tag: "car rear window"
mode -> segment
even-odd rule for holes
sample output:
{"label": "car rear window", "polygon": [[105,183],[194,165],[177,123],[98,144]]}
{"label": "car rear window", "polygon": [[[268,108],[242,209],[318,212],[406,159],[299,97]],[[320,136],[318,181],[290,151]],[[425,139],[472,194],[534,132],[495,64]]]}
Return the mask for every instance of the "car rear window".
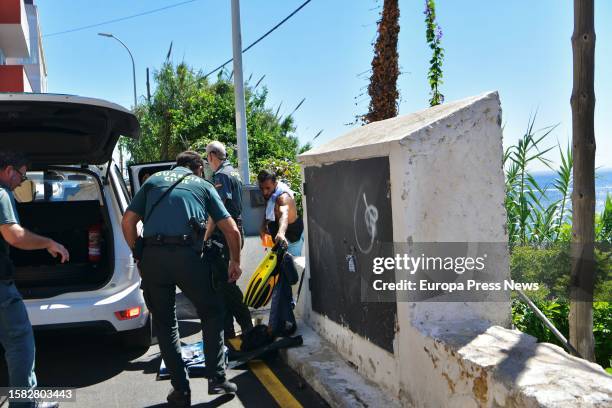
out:
{"label": "car rear window", "polygon": [[15,191],[15,197],[18,202],[60,202],[101,200],[101,196],[98,182],[93,175],[75,171],[68,171],[48,170],[46,171],[35,171],[27,173],[28,179],[21,184]]}

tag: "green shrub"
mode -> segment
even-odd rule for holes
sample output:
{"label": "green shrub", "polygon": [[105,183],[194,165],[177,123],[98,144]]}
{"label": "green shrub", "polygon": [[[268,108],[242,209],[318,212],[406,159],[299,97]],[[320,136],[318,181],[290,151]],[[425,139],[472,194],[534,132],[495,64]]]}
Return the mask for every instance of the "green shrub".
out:
{"label": "green shrub", "polygon": [[[141,136],[138,140],[122,139],[122,146],[128,150],[132,161],[136,163],[142,162],[174,160],[178,153],[187,149],[203,152],[207,143],[213,140],[218,140],[225,144],[228,149],[230,161],[236,166],[236,134],[234,92],[233,82],[225,71],[221,71],[216,78],[206,78],[203,73],[183,62],[176,65],[168,60],[154,74],[154,91],[150,99],[139,104],[134,111],[141,124]],[[249,164],[256,169],[262,159],[276,158],[293,160],[301,150],[292,114],[300,105],[290,115],[281,117],[278,110],[274,111],[270,105],[268,91],[264,86],[251,85],[248,79],[245,83],[245,99],[248,140]]]}
{"label": "green shrub", "polygon": [[568,297],[568,286],[571,267],[571,261],[568,250],[568,245],[540,249],[529,246],[518,246],[513,248],[510,259],[511,278],[518,282],[537,282],[544,285],[558,296]]}
{"label": "green shrub", "polygon": [[[510,270],[512,279],[518,282],[536,282],[545,287],[540,293],[546,293],[545,297],[537,297],[549,300],[553,298],[568,299],[571,268],[570,248],[569,243],[560,243],[555,245],[538,247],[530,246],[516,246],[512,248],[510,259]],[[600,245],[595,250],[595,256],[596,262],[594,300],[599,301],[612,301],[612,256],[611,247],[607,245]]]}
{"label": "green shrub", "polygon": [[606,199],[603,210],[601,214],[596,215],[596,222],[595,227],[596,241],[603,243],[612,244],[612,194],[607,194]]}
{"label": "green shrub", "polygon": [[593,307],[593,329],[595,340],[595,354],[598,363],[604,367],[612,367],[612,303],[608,302],[594,302]]}
{"label": "green shrub", "polygon": [[[597,363],[605,367],[612,367],[612,302],[593,302],[593,329],[595,341],[595,354]],[[563,346],[552,333],[540,320],[531,309],[516,297],[512,303],[513,323],[518,330],[536,337],[539,342],[547,342]],[[534,300],[535,304],[567,339],[570,331],[568,322],[569,308],[568,302],[555,299],[551,300]]]}
{"label": "green shrub", "polygon": [[[526,293],[567,339],[569,332],[568,320],[569,308],[569,279],[571,268],[571,259],[569,255],[569,245],[565,243],[547,247],[516,246],[512,250],[510,260],[511,278],[519,282],[540,282],[540,290]],[[595,250],[596,262],[596,276],[593,309],[593,329],[595,340],[595,353],[597,362],[604,367],[612,366],[610,360],[612,356],[612,302],[612,265],[609,247],[602,247]],[[562,346],[549,329],[544,325],[530,308],[515,297],[512,305],[513,321],[516,328],[535,337],[541,342],[548,342]]]}

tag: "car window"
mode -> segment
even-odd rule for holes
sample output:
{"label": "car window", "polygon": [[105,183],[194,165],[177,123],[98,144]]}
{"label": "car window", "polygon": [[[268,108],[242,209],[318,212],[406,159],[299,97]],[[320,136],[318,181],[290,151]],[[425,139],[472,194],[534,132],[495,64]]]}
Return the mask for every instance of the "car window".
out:
{"label": "car window", "polygon": [[20,202],[51,202],[82,201],[101,200],[101,196],[99,186],[94,176],[79,172],[51,170],[44,171],[27,172],[28,179],[17,189],[15,196],[16,200]]}
{"label": "car window", "polygon": [[122,191],[123,191],[124,195],[129,203],[131,200],[131,195],[128,187],[119,167],[115,164],[113,167],[114,174]]}

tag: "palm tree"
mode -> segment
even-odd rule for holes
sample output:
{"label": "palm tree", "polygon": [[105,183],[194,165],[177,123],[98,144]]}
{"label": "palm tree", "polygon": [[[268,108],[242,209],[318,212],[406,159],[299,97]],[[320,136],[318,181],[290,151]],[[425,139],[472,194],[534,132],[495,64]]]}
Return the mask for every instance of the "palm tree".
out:
{"label": "palm tree", "polygon": [[371,99],[368,112],[362,119],[365,124],[397,116],[399,93],[397,89],[397,79],[399,75],[398,54],[397,47],[400,28],[399,21],[400,14],[397,0],[384,0],[382,16],[378,24],[378,36],[375,45],[372,63],[372,73],[368,90]]}
{"label": "palm tree", "polygon": [[594,81],[595,33],[594,26],[594,0],[574,0],[574,31],[572,37],[573,61],[573,88],[570,101],[572,110],[572,140],[574,165],[573,172],[574,186],[572,196],[573,217],[572,228],[572,247],[571,298],[569,320],[571,343],[586,360],[595,361],[593,327],[593,293],[595,272],[593,263],[594,253],[595,178],[595,149],[594,112],[595,104]]}

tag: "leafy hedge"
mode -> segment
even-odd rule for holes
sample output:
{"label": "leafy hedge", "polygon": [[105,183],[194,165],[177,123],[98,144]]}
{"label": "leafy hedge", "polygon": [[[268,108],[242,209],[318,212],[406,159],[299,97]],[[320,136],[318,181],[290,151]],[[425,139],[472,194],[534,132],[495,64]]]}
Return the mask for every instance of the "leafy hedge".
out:
{"label": "leafy hedge", "polygon": [[[595,354],[597,363],[604,367],[608,367],[607,371],[612,373],[612,302],[593,302],[593,329],[595,341]],[[531,309],[518,299],[514,299],[512,305],[513,322],[516,328],[535,337],[541,342],[547,342],[563,346],[544,325]],[[551,321],[567,339],[569,335],[569,305],[567,301],[551,300],[534,300],[536,305]]]}
{"label": "leafy hedge", "polygon": [[[518,282],[538,282],[542,288],[536,293],[531,292],[529,297],[541,300],[558,298],[563,299],[569,299],[569,282],[571,270],[570,243],[560,243],[555,245],[541,246],[516,246],[511,250],[510,264],[511,278]],[[597,244],[595,251],[595,285],[594,300],[599,301],[612,301],[612,247],[608,244]]]}
{"label": "leafy hedge", "polygon": [[[552,246],[544,247],[517,246],[512,249],[510,260],[511,278],[519,282],[540,282],[540,288],[537,292],[531,291],[526,293],[567,339],[569,332],[568,316],[569,312],[568,291],[571,266],[571,259],[569,255],[569,244],[563,243]],[[596,251],[596,270],[595,299],[600,301],[594,302],[593,318],[595,342],[595,354],[597,362],[604,367],[612,367],[612,302],[612,263],[609,259],[612,255],[609,247],[604,246]],[[513,321],[516,328],[535,337],[541,342],[548,342],[562,346],[549,329],[545,327],[531,309],[515,297],[512,307]]]}

